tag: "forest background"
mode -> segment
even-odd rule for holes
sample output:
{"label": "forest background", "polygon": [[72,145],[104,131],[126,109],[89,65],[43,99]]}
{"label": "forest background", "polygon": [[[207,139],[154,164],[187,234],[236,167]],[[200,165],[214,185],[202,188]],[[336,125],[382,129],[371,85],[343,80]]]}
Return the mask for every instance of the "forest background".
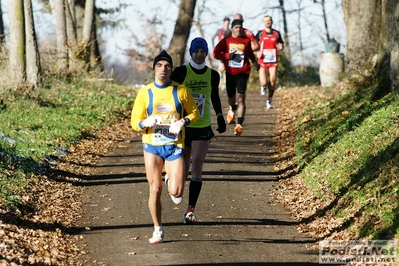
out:
{"label": "forest background", "polygon": [[[282,6],[279,0],[270,1],[254,0],[249,6],[245,1],[235,0],[231,1],[221,0],[216,1],[202,0],[197,2],[193,19],[193,25],[190,29],[188,43],[197,36],[202,36],[207,40],[211,51],[216,41],[212,36],[223,24],[223,17],[231,17],[238,12],[244,16],[244,26],[255,33],[263,28],[263,17],[270,14],[274,20],[273,27],[279,30],[289,42],[289,55],[292,65],[313,67],[313,71],[317,71],[320,63],[320,54],[325,52],[325,46],[331,38],[341,44],[340,53],[346,54],[346,30],[343,15],[341,0],[321,1],[306,0],[286,1]],[[140,55],[145,55],[152,52],[154,48],[149,48],[153,38],[156,49],[168,49],[172,38],[179,9],[179,3],[175,1],[164,0],[160,3],[152,1],[128,1],[124,0],[114,1],[97,0],[95,4],[96,22],[96,35],[103,66],[108,76],[113,76],[119,83],[128,84],[141,84],[148,79],[148,70],[143,65],[143,59]],[[52,53],[56,48],[56,22],[50,10],[48,1],[33,0],[33,13],[38,42],[40,50]],[[8,40],[8,1],[1,1],[3,13],[5,39]],[[217,66],[217,61],[210,56],[208,63]],[[318,78],[314,77],[312,82],[317,84]],[[188,52],[184,56],[188,61]],[[145,70],[141,72],[136,69]]]}

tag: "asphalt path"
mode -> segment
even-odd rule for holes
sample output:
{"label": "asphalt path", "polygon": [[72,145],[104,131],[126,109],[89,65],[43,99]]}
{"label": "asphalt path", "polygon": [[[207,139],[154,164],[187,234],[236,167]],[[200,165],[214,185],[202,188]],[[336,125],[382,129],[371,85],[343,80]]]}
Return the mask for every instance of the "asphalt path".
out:
{"label": "asphalt path", "polygon": [[[316,242],[296,230],[297,222],[291,218],[282,205],[272,196],[278,182],[274,166],[273,136],[278,118],[277,114],[284,111],[277,98],[273,100],[275,109],[265,109],[266,98],[257,91],[248,91],[247,100],[247,109],[242,136],[233,135],[234,125],[227,125],[227,131],[222,134],[216,132],[216,123],[213,127],[216,135],[213,139],[204,165],[202,191],[195,210],[198,221],[195,225],[183,225],[183,215],[187,206],[188,197],[179,205],[173,204],[165,188],[162,197],[163,211],[162,216],[165,233],[164,243],[158,244],[149,244],[146,237],[152,236],[153,226],[147,205],[148,199],[148,185],[146,180],[142,154],[141,137],[138,133],[115,144],[114,149],[101,159],[96,166],[91,177],[84,182],[86,192],[83,201],[84,216],[81,222],[83,237],[81,243],[90,252],[82,258],[83,265],[313,265],[318,264],[318,252],[309,248]],[[225,114],[227,114],[227,97],[224,91],[220,91]],[[185,194],[188,195],[189,178],[185,187]]]}

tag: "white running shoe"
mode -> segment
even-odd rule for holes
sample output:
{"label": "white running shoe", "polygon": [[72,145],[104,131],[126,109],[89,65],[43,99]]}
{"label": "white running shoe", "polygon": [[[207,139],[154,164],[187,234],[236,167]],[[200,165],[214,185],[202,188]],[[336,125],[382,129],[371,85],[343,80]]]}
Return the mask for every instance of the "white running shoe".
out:
{"label": "white running shoe", "polygon": [[183,195],[180,197],[174,197],[173,195],[169,194],[172,200],[175,204],[180,204],[183,200],[184,196]]}
{"label": "white running shoe", "polygon": [[[184,195],[183,195],[180,197],[174,197],[173,195],[169,194],[172,200],[175,204],[179,204],[183,201]],[[169,178],[167,174],[165,174],[165,184],[166,188],[168,188]]]}
{"label": "white running shoe", "polygon": [[152,236],[149,240],[148,238],[149,243],[154,244],[162,243],[163,241],[164,236],[164,232],[163,229],[158,230],[160,231],[155,231],[155,229]]}
{"label": "white running shoe", "polygon": [[273,107],[270,101],[268,100],[266,103],[266,108],[269,109],[273,108]]}
{"label": "white running shoe", "polygon": [[165,174],[165,184],[166,188],[168,188],[169,178],[167,174]]}
{"label": "white running shoe", "polygon": [[260,88],[260,92],[261,96],[264,96],[266,93],[266,91],[264,87],[262,85]]}

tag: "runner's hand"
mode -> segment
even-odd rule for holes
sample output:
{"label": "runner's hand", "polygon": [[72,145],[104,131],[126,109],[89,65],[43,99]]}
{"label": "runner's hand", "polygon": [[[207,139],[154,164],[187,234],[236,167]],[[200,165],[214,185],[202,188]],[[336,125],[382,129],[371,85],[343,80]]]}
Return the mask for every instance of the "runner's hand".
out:
{"label": "runner's hand", "polygon": [[144,128],[149,127],[151,127],[155,125],[157,121],[157,119],[153,116],[151,116],[142,121],[142,125]]}
{"label": "runner's hand", "polygon": [[184,125],[184,123],[179,120],[175,122],[172,122],[169,129],[170,134],[171,133],[174,134],[178,134],[182,129]]}
{"label": "runner's hand", "polygon": [[259,63],[255,60],[252,62],[257,71],[259,71],[260,67]]}
{"label": "runner's hand", "polygon": [[218,117],[217,116],[217,120],[218,128],[216,130],[220,133],[224,133],[226,130],[226,124],[223,116],[222,115]]}

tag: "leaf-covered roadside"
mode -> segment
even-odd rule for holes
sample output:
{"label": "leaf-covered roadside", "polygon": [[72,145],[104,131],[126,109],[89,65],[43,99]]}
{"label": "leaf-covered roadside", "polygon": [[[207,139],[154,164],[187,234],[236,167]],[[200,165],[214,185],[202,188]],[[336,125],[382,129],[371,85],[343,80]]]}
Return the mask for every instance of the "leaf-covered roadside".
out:
{"label": "leaf-covered roadside", "polygon": [[1,256],[0,265],[26,265],[37,264],[50,265],[73,264],[74,258],[78,256],[81,252],[76,244],[78,236],[71,234],[70,230],[79,220],[81,216],[81,202],[79,202],[79,196],[82,191],[82,189],[67,183],[60,183],[43,176],[31,179],[29,184],[22,195],[22,200],[21,209],[17,208],[12,212],[1,209],[0,216],[0,237],[1,241],[0,246],[0,252]]}
{"label": "leaf-covered roadside", "polygon": [[107,126],[96,132],[95,136],[80,141],[68,148],[69,154],[58,161],[57,166],[46,174],[31,179],[22,195],[19,207],[12,210],[0,208],[0,265],[79,265],[77,258],[86,252],[85,247],[80,245],[82,236],[75,228],[80,228],[79,222],[82,216],[82,207],[81,196],[85,191],[84,187],[79,185],[81,178],[90,173],[92,167],[94,167],[99,157],[105,155],[113,146],[115,142],[121,141],[133,134],[130,128],[126,113],[125,118],[117,121],[111,126]]}
{"label": "leaf-covered roadside", "polygon": [[[284,91],[277,91],[277,95],[281,102],[281,108],[278,114],[278,122],[276,126],[277,131],[275,139],[275,144],[278,150],[278,155],[276,159],[276,171],[280,173],[280,178],[279,185],[274,194],[287,209],[295,219],[302,222],[298,227],[298,231],[310,234],[313,238],[318,239],[326,232],[326,228],[334,228],[340,225],[342,221],[337,220],[331,212],[324,213],[323,219],[317,219],[310,228],[303,220],[304,217],[310,217],[314,215],[314,209],[318,206],[324,205],[322,201],[314,195],[314,194],[305,183],[299,173],[298,163],[296,155],[295,142],[297,135],[297,126],[298,120],[306,107],[305,103],[308,102],[311,95],[320,95],[320,87],[297,87]],[[353,235],[346,234],[344,239],[351,239]]]}
{"label": "leaf-covered roadside", "polygon": [[[1,126],[0,137],[0,265],[75,265],[74,259],[83,252],[81,247],[77,247],[79,235],[75,228],[81,217],[81,208],[80,195],[84,192],[78,181],[89,168],[90,163],[94,164],[99,155],[105,154],[113,141],[102,137],[101,132],[105,132],[110,127],[103,127],[118,118],[127,116],[123,112],[130,109],[136,92],[131,86],[121,86],[114,83],[91,81],[77,78],[73,81],[53,80],[46,87],[38,88],[25,87],[20,89],[4,88],[0,96],[0,122]],[[74,163],[73,171],[60,169],[63,159]],[[75,146],[67,146],[74,142]]]}
{"label": "leaf-covered roadside", "polygon": [[[318,240],[333,239],[397,239],[398,229],[398,184],[399,173],[397,165],[399,161],[398,144],[399,130],[397,96],[394,92],[383,95],[378,99],[369,100],[373,90],[368,86],[363,86],[354,93],[354,88],[345,88],[348,84],[343,83],[335,89],[336,93],[315,88],[297,88],[288,93],[279,94],[282,104],[279,116],[278,130],[275,141],[279,150],[276,167],[280,174],[279,188],[275,191],[275,195],[299,223],[298,230],[305,233]],[[305,158],[304,153],[310,146],[313,150],[307,154],[308,163],[299,172],[298,160]],[[309,155],[320,153],[313,158]],[[302,145],[294,148],[294,143]],[[341,97],[335,97],[338,91]],[[305,102],[312,106],[304,106]],[[364,108],[368,105],[369,109]]]}

